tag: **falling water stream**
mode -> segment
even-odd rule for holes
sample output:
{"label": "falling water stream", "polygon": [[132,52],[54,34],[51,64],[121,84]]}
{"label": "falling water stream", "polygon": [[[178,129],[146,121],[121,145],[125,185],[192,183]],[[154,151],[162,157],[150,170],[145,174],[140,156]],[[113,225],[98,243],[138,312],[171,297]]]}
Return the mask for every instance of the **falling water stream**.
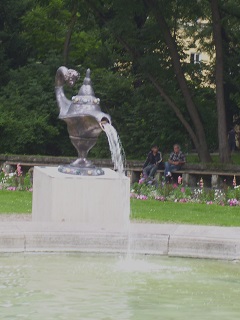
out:
{"label": "falling water stream", "polygon": [[[114,170],[118,173],[120,177],[125,177],[126,158],[124,150],[119,136],[116,130],[112,125],[108,123],[103,123],[105,124],[101,124],[101,126],[103,130],[106,134],[108,139],[110,152],[111,152],[111,158],[114,165]],[[131,245],[130,221],[130,216],[129,218],[128,210],[127,209],[123,211],[127,213],[127,214],[124,218],[126,228],[127,232],[127,243],[128,241],[126,260],[131,260],[132,258],[131,249],[130,245]],[[119,191],[120,198],[124,199],[125,197],[124,192],[125,194],[126,188],[125,190],[125,185],[123,184]]]}
{"label": "falling water stream", "polygon": [[124,175],[125,174],[125,170],[126,160],[124,150],[121,143],[119,136],[116,130],[112,125],[108,123],[104,123],[103,125],[102,123],[102,128],[105,132],[107,136],[109,144],[109,146],[111,154],[112,161],[114,165],[114,170],[116,170],[120,175]]}

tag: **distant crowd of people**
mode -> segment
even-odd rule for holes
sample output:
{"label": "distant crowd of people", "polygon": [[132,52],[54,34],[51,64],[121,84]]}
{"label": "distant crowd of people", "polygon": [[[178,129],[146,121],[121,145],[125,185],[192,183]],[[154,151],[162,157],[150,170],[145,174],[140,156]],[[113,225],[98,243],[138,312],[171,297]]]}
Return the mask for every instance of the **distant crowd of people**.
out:
{"label": "distant crowd of people", "polygon": [[163,162],[162,154],[159,150],[159,147],[156,145],[152,146],[151,151],[148,153],[147,158],[143,166],[143,179],[147,181],[152,180],[153,180],[158,169],[159,170],[164,170],[164,175],[166,180],[169,180],[171,177],[173,172],[181,169],[184,164],[185,164],[186,160],[185,156],[181,150],[179,144],[175,144],[167,162]]}

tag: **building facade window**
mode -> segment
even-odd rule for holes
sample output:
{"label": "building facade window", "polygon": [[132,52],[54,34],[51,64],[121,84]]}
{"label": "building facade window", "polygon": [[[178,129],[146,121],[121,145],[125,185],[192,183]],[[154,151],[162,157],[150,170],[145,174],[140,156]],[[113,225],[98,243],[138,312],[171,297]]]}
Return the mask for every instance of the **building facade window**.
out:
{"label": "building facade window", "polygon": [[201,54],[199,53],[190,53],[190,63],[196,64],[194,63],[200,63],[201,61]]}

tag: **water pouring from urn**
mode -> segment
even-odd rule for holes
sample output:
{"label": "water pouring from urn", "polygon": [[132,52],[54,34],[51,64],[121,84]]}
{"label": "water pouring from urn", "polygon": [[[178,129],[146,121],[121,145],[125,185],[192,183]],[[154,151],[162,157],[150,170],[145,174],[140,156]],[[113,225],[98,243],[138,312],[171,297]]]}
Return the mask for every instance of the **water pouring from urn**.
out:
{"label": "water pouring from urn", "polygon": [[87,158],[88,153],[92,147],[96,144],[98,137],[103,130],[106,134],[108,139],[111,156],[114,166],[114,170],[120,173],[120,175],[124,175],[125,160],[125,156],[120,139],[115,129],[111,124],[111,117],[107,114],[102,112],[100,106],[100,99],[95,97],[90,77],[90,69],[88,69],[82,85],[77,95],[72,97],[72,101],[65,96],[64,89],[64,85],[74,86],[75,82],[79,79],[79,73],[72,69],[68,69],[62,66],[57,71],[55,79],[55,90],[57,102],[60,112],[58,117],[66,122],[70,140],[78,152],[78,158],[69,165],[59,166],[59,172],[78,175],[93,176],[104,175],[104,169],[97,167]]}

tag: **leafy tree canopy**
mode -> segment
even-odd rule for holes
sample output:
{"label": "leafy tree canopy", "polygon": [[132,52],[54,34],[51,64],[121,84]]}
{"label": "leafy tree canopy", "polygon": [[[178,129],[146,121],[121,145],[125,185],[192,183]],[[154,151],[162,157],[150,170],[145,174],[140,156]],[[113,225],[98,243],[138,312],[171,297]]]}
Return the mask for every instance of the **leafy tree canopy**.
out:
{"label": "leafy tree canopy", "polygon": [[[58,112],[54,94],[54,79],[57,68],[62,64],[80,71],[81,79],[76,86],[80,86],[86,69],[91,68],[95,94],[100,98],[103,111],[109,113],[120,135],[128,158],[139,158],[145,155],[152,144],[159,144],[163,152],[169,152],[173,143],[179,142],[186,151],[196,147],[203,148],[197,122],[202,126],[207,149],[204,153],[218,149],[217,114],[215,91],[215,48],[213,44],[213,34],[211,8],[207,0],[195,1],[189,6],[188,0],[132,0],[88,0],[71,0],[1,0],[0,7],[0,130],[1,135],[0,152],[33,154],[74,155],[75,151],[69,140],[65,124],[57,119]],[[238,0],[219,1],[224,59],[224,87],[226,111],[226,120],[229,128],[233,123],[233,116],[238,120],[240,103],[239,26],[240,16]],[[195,46],[196,50],[208,52],[212,59],[210,63],[190,64],[186,51]],[[91,157],[110,157],[105,136],[102,133],[97,144],[91,151]],[[159,24],[158,7],[164,18],[166,30],[176,47],[177,57],[173,57],[165,34]],[[67,89],[68,96],[74,95],[79,88]],[[191,98],[196,117],[189,112],[189,105]],[[176,68],[178,61],[183,78],[179,80],[179,75]],[[185,93],[181,82],[186,81],[187,88]],[[199,19],[207,22],[203,25],[199,23]]]}

